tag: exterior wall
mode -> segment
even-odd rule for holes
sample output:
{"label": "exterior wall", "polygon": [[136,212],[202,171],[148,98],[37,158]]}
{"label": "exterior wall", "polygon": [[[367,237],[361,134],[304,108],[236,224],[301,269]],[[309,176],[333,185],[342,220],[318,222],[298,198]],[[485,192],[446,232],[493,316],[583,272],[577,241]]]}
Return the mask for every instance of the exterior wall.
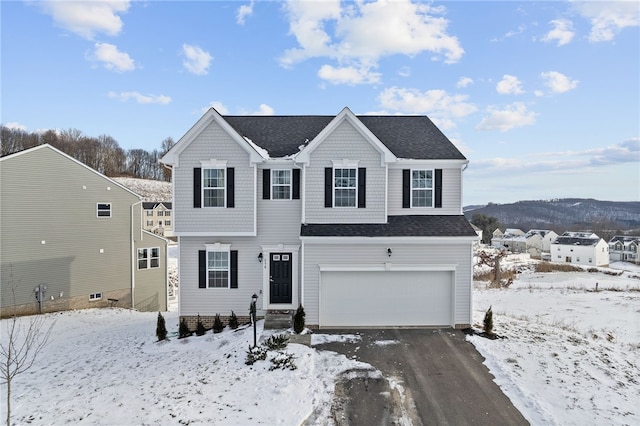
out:
{"label": "exterior wall", "polygon": [[[224,130],[216,122],[212,122],[180,153],[178,165],[173,168],[173,183],[175,190],[173,196],[174,233],[178,234],[186,232],[200,232],[204,231],[215,233],[254,232],[255,168],[250,165],[248,153]],[[193,168],[202,167],[200,161],[205,161],[210,159],[227,160],[227,167],[233,167],[235,174],[234,189],[235,207],[231,208],[211,207],[193,208]]]}
{"label": "exterior wall", "polygon": [[[310,162],[304,171],[305,199],[305,223],[386,223],[385,209],[386,169],[381,163],[381,154],[349,123],[345,121],[340,125],[312,152]],[[349,207],[331,208],[324,207],[324,171],[326,167],[333,167],[332,161],[340,161],[344,159],[353,160],[359,160],[358,167],[366,167],[366,208]]]}
{"label": "exterior wall", "polygon": [[[343,244],[317,244],[305,242],[303,247],[304,263],[303,288],[304,297],[303,304],[306,315],[306,323],[311,326],[318,325],[319,315],[320,290],[319,286],[320,272],[318,265],[323,264],[339,265],[338,264],[350,265],[359,264],[382,265],[389,262],[393,264],[434,265],[453,264],[457,265],[455,273],[455,306],[454,321],[457,326],[470,326],[472,303],[471,297],[472,271],[472,242],[443,243],[441,239],[437,242],[420,244],[383,242],[364,244],[350,244],[346,238]],[[392,256],[388,258],[387,251],[388,246],[392,248]]]}
{"label": "exterior wall", "polygon": [[[167,242],[162,238],[147,232],[143,232],[136,235],[135,250],[133,255],[135,272],[134,301],[134,307],[141,311],[167,311]],[[159,268],[138,269],[137,252],[138,248],[153,248],[156,247],[160,249]]]}
{"label": "exterior wall", "polygon": [[[409,167],[409,166],[397,168],[395,166],[389,168],[388,179],[388,215],[459,215],[462,211],[462,171],[460,167],[454,168],[444,168],[434,161],[433,164]],[[442,208],[402,208],[403,194],[402,170],[411,168],[420,169],[442,169]]]}
{"label": "exterior wall", "polygon": [[[573,245],[551,244],[551,262],[578,264],[588,266],[605,266],[609,264],[609,255],[608,244],[601,239],[598,244],[594,246],[581,246]],[[567,258],[571,258],[570,262],[567,262]],[[590,258],[592,262],[588,262]]]}
{"label": "exterior wall", "polygon": [[[140,205],[136,196],[109,180],[48,147],[43,147],[3,159],[0,165],[0,198],[1,220],[0,224],[2,297],[0,302],[3,309],[14,304],[13,287],[15,287],[15,305],[35,304],[34,288],[40,284],[46,284],[45,305],[86,307],[104,304],[107,296],[114,292],[123,296],[119,306],[130,306],[131,276],[131,237],[133,216],[134,232],[140,232]],[[112,218],[97,217],[97,203],[112,203]],[[89,293],[103,293],[102,301],[89,302]],[[132,213],[134,203],[139,210]]]}

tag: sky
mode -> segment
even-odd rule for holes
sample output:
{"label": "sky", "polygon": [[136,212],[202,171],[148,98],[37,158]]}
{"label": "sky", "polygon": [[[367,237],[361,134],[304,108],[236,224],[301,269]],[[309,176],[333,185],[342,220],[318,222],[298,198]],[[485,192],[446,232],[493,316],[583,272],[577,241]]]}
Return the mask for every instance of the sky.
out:
{"label": "sky", "polygon": [[464,173],[464,205],[575,197],[617,201],[640,201],[640,2],[462,1],[429,2],[402,0],[350,1],[121,1],[1,1],[1,124],[29,131],[78,129],[88,136],[110,135],[125,149],[157,150],[168,136],[177,141],[210,107],[229,115],[334,115],[347,106],[356,114],[428,115],[470,161]]}

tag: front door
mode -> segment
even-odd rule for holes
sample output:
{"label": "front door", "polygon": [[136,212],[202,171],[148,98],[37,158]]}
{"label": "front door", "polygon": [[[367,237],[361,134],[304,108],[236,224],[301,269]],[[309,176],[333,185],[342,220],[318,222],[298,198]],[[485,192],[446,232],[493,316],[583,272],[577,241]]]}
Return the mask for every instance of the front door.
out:
{"label": "front door", "polygon": [[292,253],[271,253],[270,256],[270,304],[292,304]]}

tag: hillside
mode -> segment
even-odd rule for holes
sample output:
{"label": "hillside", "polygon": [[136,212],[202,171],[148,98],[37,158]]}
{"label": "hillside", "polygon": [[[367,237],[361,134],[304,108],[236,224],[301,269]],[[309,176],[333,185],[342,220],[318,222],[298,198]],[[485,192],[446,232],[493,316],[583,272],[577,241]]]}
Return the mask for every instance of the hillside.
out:
{"label": "hillside", "polygon": [[172,202],[172,186],[170,182],[124,177],[117,177],[112,179],[135,193],[143,197],[143,201],[163,201]]}
{"label": "hillside", "polygon": [[497,218],[502,227],[513,227],[525,230],[534,228],[551,229],[562,232],[567,230],[584,229],[606,229],[627,230],[640,228],[640,202],[624,202],[602,201],[591,199],[568,198],[568,199],[539,200],[521,201],[509,204],[491,204],[484,206],[469,206],[464,208],[464,214],[470,221],[474,214],[478,213]]}

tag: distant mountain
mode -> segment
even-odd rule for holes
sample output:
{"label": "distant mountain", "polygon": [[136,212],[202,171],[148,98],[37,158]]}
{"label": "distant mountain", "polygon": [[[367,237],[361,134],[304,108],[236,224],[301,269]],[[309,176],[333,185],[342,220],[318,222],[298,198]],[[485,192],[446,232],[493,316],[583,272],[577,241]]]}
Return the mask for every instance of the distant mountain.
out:
{"label": "distant mountain", "polygon": [[591,199],[568,198],[563,199],[521,201],[509,204],[497,204],[491,203],[484,206],[470,206],[464,207],[464,214],[470,221],[474,214],[478,213],[497,218],[502,227],[519,228],[526,232],[529,229],[551,229],[559,233],[568,230],[587,229],[594,230],[598,229],[627,230],[640,228],[640,202],[624,202],[602,201]]}

